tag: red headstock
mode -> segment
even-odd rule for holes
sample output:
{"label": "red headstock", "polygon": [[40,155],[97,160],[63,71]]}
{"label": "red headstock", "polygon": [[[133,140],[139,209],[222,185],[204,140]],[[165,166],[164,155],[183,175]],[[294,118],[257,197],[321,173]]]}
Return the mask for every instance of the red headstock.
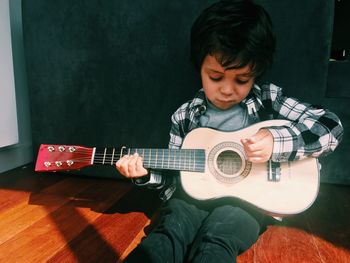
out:
{"label": "red headstock", "polygon": [[35,171],[60,171],[75,170],[80,169],[84,167],[92,165],[92,159],[94,148],[89,148],[80,146],[66,145],[50,145],[42,144],[40,147],[35,168]]}

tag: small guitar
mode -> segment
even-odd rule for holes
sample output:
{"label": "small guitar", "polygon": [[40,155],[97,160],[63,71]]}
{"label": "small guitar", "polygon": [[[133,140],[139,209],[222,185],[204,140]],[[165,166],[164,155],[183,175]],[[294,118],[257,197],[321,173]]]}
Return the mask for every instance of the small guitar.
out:
{"label": "small guitar", "polygon": [[199,200],[205,200],[223,197],[235,197],[247,202],[270,214],[277,215],[289,215],[299,213],[307,209],[316,199],[319,187],[319,172],[317,158],[306,158],[300,161],[276,163],[270,161],[266,163],[257,164],[247,161],[243,147],[240,142],[240,138],[248,138],[264,127],[286,125],[288,121],[280,120],[273,120],[258,123],[244,129],[233,132],[223,132],[208,128],[197,128],[190,132],[185,138],[181,149],[169,149],[121,148],[91,148],[79,146],[59,145],[50,145],[42,144],[40,147],[35,169],[40,172],[47,171],[73,170],[97,164],[108,165],[115,165],[116,161],[126,154],[132,154],[136,152],[143,157],[143,165],[147,168],[171,170],[179,170],[182,184],[185,191],[192,197]]}

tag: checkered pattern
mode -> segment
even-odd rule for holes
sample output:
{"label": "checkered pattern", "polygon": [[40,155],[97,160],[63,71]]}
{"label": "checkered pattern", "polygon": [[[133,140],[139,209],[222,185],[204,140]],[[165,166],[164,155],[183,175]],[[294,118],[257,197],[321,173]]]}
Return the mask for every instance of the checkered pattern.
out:
{"label": "checkered pattern", "polygon": [[[291,121],[289,125],[284,126],[268,127],[274,138],[274,145],[271,159],[276,162],[299,160],[308,156],[318,157],[334,151],[341,139],[343,134],[343,129],[339,118],[333,113],[328,110],[317,107],[307,103],[303,103],[296,99],[284,96],[281,88],[271,84],[260,86],[255,85],[247,97],[241,103],[246,106],[249,115],[258,122],[268,119],[285,119]],[[172,124],[170,135],[169,148],[176,149],[180,148],[186,134],[195,128],[199,127],[199,118],[206,106],[205,92],[201,89],[193,100],[187,102],[180,106],[176,112],[171,117]],[[164,188],[161,198],[167,200],[175,190],[176,181],[173,176],[163,177],[159,171],[151,171],[149,182],[143,182],[142,185],[146,185],[150,187],[159,189]]]}

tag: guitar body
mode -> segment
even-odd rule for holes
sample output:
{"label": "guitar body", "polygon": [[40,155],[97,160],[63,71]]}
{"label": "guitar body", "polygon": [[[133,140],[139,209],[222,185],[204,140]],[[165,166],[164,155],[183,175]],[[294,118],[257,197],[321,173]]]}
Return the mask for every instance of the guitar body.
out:
{"label": "guitar body", "polygon": [[223,132],[208,128],[198,128],[190,132],[185,139],[182,148],[197,149],[205,149],[206,160],[204,173],[181,171],[181,181],[183,188],[187,194],[196,199],[201,200],[215,199],[222,197],[232,197],[237,198],[249,203],[270,214],[277,215],[288,215],[300,213],[308,208],[315,200],[317,196],[319,187],[319,170],[317,158],[306,158],[300,161],[279,163],[277,170],[277,178],[273,178],[269,163],[256,164],[246,161],[245,155],[240,140],[243,138],[248,138],[257,132],[261,128],[269,126],[280,126],[287,123],[287,121],[279,120],[272,120],[259,123],[238,131],[232,132]]}

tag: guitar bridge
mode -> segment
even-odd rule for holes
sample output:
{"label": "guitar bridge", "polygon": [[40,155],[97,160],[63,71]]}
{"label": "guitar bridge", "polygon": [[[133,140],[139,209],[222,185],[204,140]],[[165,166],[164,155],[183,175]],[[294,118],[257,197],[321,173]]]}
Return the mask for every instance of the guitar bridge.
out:
{"label": "guitar bridge", "polygon": [[267,163],[267,169],[268,181],[275,182],[279,182],[281,177],[281,170],[280,163],[278,162],[274,162],[270,160]]}

